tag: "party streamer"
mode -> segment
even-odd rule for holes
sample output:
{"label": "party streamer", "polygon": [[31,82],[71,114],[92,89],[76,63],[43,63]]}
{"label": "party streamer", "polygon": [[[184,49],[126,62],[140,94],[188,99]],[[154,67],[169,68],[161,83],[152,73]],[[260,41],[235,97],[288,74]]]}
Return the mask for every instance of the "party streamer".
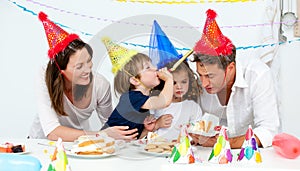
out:
{"label": "party streamer", "polygon": [[[268,44],[264,44],[260,45],[252,46],[236,47],[236,50],[244,50],[251,49],[262,48],[272,46],[279,45],[296,42],[300,42],[300,38],[298,39],[290,40],[286,42],[280,42]],[[54,21],[55,20],[52,20],[53,22],[61,27],[69,29],[82,34],[85,35],[90,36],[94,36],[93,34],[87,33],[83,31],[79,31],[67,26]],[[8,0],[8,1],[13,3],[15,5],[20,8],[24,11],[29,13],[35,16],[38,14],[34,12],[33,11],[28,9],[25,7],[20,5],[15,2]],[[125,42],[120,42],[127,45],[128,45],[140,47],[145,48],[154,48],[156,47],[152,47],[145,45],[138,44]],[[174,48],[177,50],[185,51],[189,51],[192,49],[188,48]]]}
{"label": "party streamer", "polygon": [[[57,8],[49,5],[34,1],[35,0],[28,0],[26,1],[37,5],[43,7],[54,10],[59,12],[71,14],[77,17],[81,17],[89,19],[94,19],[99,21],[115,23],[120,23],[130,25],[145,27],[147,27],[151,28],[152,26],[151,24],[147,24],[137,23],[125,21],[116,20],[105,18],[101,18],[93,16],[89,16],[84,14],[76,13],[78,12],[73,12],[62,9]],[[256,24],[246,25],[228,26],[220,26],[220,28],[240,28],[257,27],[261,27],[268,26],[276,24],[276,25],[288,23],[289,22],[274,22],[272,23],[268,23]],[[160,26],[165,28],[184,29],[200,29],[200,27],[192,26],[179,26],[175,25],[171,26],[166,25],[162,25]],[[298,23],[300,20],[297,20]],[[7,0],[9,1],[11,0]]]}
{"label": "party streamer", "polygon": [[244,2],[254,2],[257,0],[192,0],[188,1],[180,0],[182,1],[170,0],[115,0],[118,2],[124,2],[141,3],[159,4],[188,4],[205,3],[227,3]]}

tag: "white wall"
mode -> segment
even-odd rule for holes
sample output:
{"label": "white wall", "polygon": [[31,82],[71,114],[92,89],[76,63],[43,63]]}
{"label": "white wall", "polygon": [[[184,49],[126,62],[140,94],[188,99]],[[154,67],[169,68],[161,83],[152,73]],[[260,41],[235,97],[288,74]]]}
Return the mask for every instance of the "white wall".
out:
{"label": "white wall", "polygon": [[[0,4],[1,8],[0,13],[0,47],[1,53],[0,70],[1,76],[0,99],[0,137],[26,137],[33,118],[36,114],[35,80],[39,67],[48,61],[47,56],[48,45],[46,41],[46,37],[41,23],[36,16],[17,6],[14,2],[30,11],[36,13],[43,11],[54,21],[69,27],[63,29],[79,34],[81,38],[92,45],[95,51],[94,65],[96,70],[104,74],[112,82],[109,59],[105,56],[106,52],[100,40],[102,35],[107,35],[118,41],[147,45],[153,19],[157,19],[161,26],[184,26],[189,25],[195,27],[191,29],[185,28],[163,27],[163,29],[176,46],[191,48],[194,42],[200,38],[206,16],[205,11],[209,8],[216,10],[218,14],[217,21],[220,26],[232,26],[255,25],[251,27],[242,27],[222,28],[223,33],[229,37],[237,47],[244,46],[261,45],[264,41],[264,35],[273,32],[266,26],[255,26],[266,21],[266,4],[271,4],[272,0],[265,1],[238,3],[202,3],[190,5],[165,5],[134,3],[122,3],[109,0],[94,0],[84,1],[63,0],[41,1],[1,0]],[[300,41],[295,41],[291,43],[279,46],[277,57],[281,68],[279,71],[281,96],[283,109],[283,128],[285,132],[291,133],[300,137],[300,131],[296,127],[300,119],[297,99],[300,95],[299,84],[299,69],[297,65],[300,61],[299,56]],[[250,54],[263,53],[273,48],[267,47],[265,48],[251,48],[237,52]],[[128,46],[128,48],[136,48],[141,51],[147,53],[148,49],[140,47]],[[75,16],[74,13],[82,14],[99,18],[93,19],[87,17]],[[295,39],[291,33],[291,29],[286,31],[289,40]],[[116,23],[117,19],[132,23]],[[133,23],[145,24],[145,26],[131,24]],[[95,127],[99,127],[98,123],[94,121]],[[82,32],[92,34],[93,36],[83,34]],[[73,13],[67,13],[61,10],[69,11]]]}

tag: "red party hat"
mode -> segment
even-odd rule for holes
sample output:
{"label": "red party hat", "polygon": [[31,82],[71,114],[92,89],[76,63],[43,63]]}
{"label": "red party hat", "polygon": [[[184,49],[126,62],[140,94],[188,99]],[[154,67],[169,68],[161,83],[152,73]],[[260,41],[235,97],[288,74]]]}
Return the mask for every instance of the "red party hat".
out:
{"label": "red party hat", "polygon": [[63,50],[67,47],[69,43],[76,39],[79,39],[79,36],[75,34],[69,34],[64,30],[54,23],[48,19],[46,14],[42,12],[40,12],[38,16],[40,20],[43,24],[48,41],[49,46],[48,55],[50,59],[53,59],[55,55]]}
{"label": "red party hat", "polygon": [[233,45],[230,39],[223,35],[215,19],[217,15],[215,11],[210,9],[209,8],[206,12],[207,16],[206,22],[203,30],[203,34],[201,38],[196,44],[194,48],[194,52],[212,56],[218,56],[222,55],[224,56],[231,55],[232,53]]}

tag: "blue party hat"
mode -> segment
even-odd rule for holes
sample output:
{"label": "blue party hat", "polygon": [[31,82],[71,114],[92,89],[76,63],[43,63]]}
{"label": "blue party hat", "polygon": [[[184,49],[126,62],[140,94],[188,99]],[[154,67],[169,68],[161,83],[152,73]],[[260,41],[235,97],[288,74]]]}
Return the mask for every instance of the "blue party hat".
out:
{"label": "blue party hat", "polygon": [[179,60],[182,56],[182,54],[179,54],[176,50],[172,43],[171,43],[169,39],[163,31],[159,25],[156,20],[154,20],[152,28],[152,32],[150,36],[150,40],[149,44],[150,48],[149,51],[149,55],[151,59],[153,64],[159,69],[163,67],[167,64],[174,61]]}

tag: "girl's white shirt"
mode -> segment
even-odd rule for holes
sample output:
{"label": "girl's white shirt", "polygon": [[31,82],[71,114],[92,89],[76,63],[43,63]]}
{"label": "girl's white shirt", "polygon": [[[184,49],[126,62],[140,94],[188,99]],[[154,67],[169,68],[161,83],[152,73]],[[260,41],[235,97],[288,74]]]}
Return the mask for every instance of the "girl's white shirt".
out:
{"label": "girl's white shirt", "polygon": [[183,100],[185,101],[175,103],[171,103],[168,107],[161,109],[156,110],[152,110],[151,113],[154,114],[155,118],[157,118],[165,114],[171,114],[173,117],[172,123],[170,128],[159,128],[156,132],[158,135],[169,140],[176,140],[180,132],[180,126],[184,124],[193,123],[201,120],[202,116],[202,111],[199,104],[192,100]]}

